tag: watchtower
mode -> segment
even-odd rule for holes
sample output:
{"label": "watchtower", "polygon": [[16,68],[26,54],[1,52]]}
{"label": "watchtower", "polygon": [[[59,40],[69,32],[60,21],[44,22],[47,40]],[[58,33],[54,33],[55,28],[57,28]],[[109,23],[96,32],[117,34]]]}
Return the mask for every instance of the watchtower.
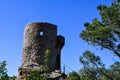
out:
{"label": "watchtower", "polygon": [[49,50],[48,64],[48,68],[54,70],[60,70],[60,69],[61,50],[64,45],[65,41],[64,37],[60,35],[58,37],[57,34],[57,26],[49,23],[43,22],[33,22],[28,24],[27,24],[24,31],[24,37],[22,51],[22,63],[21,68],[28,68],[32,66],[32,68],[37,67],[42,65],[43,67],[44,65],[44,59],[46,49],[48,52]]}

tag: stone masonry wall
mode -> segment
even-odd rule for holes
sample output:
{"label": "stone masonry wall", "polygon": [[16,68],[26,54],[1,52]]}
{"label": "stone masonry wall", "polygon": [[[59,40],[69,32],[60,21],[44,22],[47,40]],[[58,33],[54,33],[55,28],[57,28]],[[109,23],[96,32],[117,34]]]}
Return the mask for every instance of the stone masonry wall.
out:
{"label": "stone masonry wall", "polygon": [[26,68],[30,66],[30,64],[36,64],[40,66],[41,65],[45,66],[43,64],[43,59],[45,51],[48,50],[50,51],[49,64],[49,68],[51,68],[55,70],[60,70],[60,54],[61,50],[64,45],[64,37],[60,36],[57,36],[57,26],[49,23],[43,22],[33,22],[26,25],[24,33],[23,47],[22,50],[22,63],[21,68]]}

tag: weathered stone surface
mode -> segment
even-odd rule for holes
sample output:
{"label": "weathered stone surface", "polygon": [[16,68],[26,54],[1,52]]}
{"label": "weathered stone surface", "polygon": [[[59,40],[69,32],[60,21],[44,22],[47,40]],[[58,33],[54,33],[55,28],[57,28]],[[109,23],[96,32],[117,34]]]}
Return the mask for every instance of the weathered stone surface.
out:
{"label": "weathered stone surface", "polygon": [[60,61],[61,55],[61,50],[64,45],[65,41],[64,37],[60,35],[58,37],[57,34],[57,26],[49,23],[43,22],[33,22],[28,24],[27,24],[24,31],[24,37],[22,51],[22,63],[20,68],[26,68],[26,69],[30,67],[32,66],[30,65],[37,67],[42,66],[40,65],[44,66],[43,62],[44,62],[45,51],[49,49],[50,55],[48,59],[49,63],[48,65],[49,69],[58,70],[60,70],[60,66],[61,60]]}

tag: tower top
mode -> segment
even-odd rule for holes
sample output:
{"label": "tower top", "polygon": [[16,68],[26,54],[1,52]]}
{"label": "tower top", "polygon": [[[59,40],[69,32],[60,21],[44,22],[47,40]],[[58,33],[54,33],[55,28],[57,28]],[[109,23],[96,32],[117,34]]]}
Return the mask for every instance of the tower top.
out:
{"label": "tower top", "polygon": [[27,28],[27,26],[38,25],[47,25],[56,26],[56,27],[58,26],[47,22],[40,22],[34,21],[36,22],[31,22],[26,25]]}

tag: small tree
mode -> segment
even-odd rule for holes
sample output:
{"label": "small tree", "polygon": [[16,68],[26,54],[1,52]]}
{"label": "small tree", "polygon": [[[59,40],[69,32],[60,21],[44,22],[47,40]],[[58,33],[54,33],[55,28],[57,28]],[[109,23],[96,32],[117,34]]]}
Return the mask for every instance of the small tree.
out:
{"label": "small tree", "polygon": [[102,78],[104,76],[108,79],[112,80],[114,79],[105,72],[108,70],[106,70],[104,66],[105,66],[101,61],[100,57],[95,55],[93,55],[95,54],[89,51],[87,49],[83,54],[79,59],[80,59],[80,63],[84,66],[83,67],[80,71],[80,78],[84,79],[82,78],[92,80],[98,80]]}
{"label": "small tree", "polygon": [[49,67],[49,63],[50,51],[48,48],[46,51],[45,49],[44,58],[43,65],[45,69],[46,72],[49,72],[50,71]]}
{"label": "small tree", "polygon": [[8,80],[8,76],[6,66],[7,65],[6,61],[2,61],[0,64],[0,80]]}
{"label": "small tree", "polygon": [[120,62],[116,61],[118,62],[116,62],[110,66],[109,73],[109,75],[113,77],[114,79],[115,80],[119,80],[120,78]]}
{"label": "small tree", "polygon": [[68,79],[71,80],[80,80],[80,77],[78,73],[74,71],[70,73],[69,72],[69,76]]}

